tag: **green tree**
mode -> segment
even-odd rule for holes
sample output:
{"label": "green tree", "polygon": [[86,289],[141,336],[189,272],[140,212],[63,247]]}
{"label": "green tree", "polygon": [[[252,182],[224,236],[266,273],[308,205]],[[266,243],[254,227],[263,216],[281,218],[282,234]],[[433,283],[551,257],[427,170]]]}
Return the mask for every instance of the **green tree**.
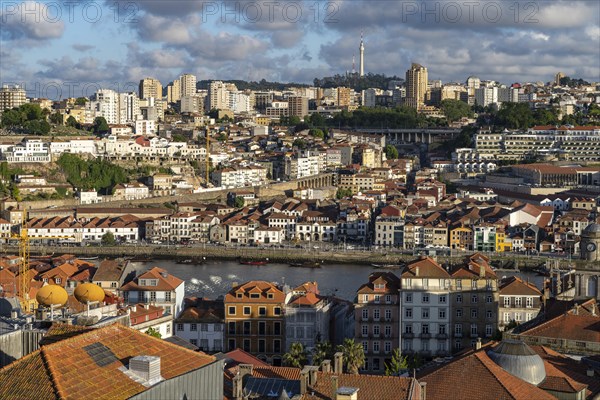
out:
{"label": "green tree", "polygon": [[446,117],[450,122],[456,121],[464,117],[469,117],[473,115],[471,108],[468,104],[464,102],[459,100],[450,99],[446,99],[441,101],[441,107],[442,111]]}
{"label": "green tree", "polygon": [[320,129],[319,129],[314,128],[309,130],[309,135],[310,135],[316,138],[324,139],[325,137],[325,133]]}
{"label": "green tree", "polygon": [[75,119],[72,115],[67,118],[66,125],[75,128],[79,128],[80,126],[76,119]]}
{"label": "green tree", "polygon": [[309,124],[313,127],[323,127],[326,125],[326,121],[324,117],[320,114],[316,112],[312,114],[311,114],[308,120]]}
{"label": "green tree", "polygon": [[408,364],[407,357],[401,355],[399,347],[393,351],[392,357],[389,362],[385,362],[385,374],[388,376],[396,376],[400,375],[403,371],[408,369]]}
{"label": "green tree", "polygon": [[315,346],[312,352],[312,365],[316,366],[320,366],[321,363],[325,360],[332,360],[334,355],[334,350],[332,344],[329,342],[318,342]]}
{"label": "green tree", "polygon": [[385,146],[385,153],[388,160],[397,159],[398,159],[399,156],[398,151],[396,147],[390,144],[389,144]]}
{"label": "green tree", "polygon": [[83,106],[87,103],[88,99],[84,97],[78,97],[75,101],[75,105]]}
{"label": "green tree", "polygon": [[354,374],[358,374],[360,368],[364,365],[365,361],[365,357],[363,348],[362,344],[358,343],[353,339],[345,338],[343,344],[338,346],[338,351],[343,352],[343,360],[346,367],[347,372]]}
{"label": "green tree", "polygon": [[306,148],[307,146],[307,141],[301,138],[298,138],[293,141],[292,146],[302,150]]}
{"label": "green tree", "polygon": [[177,134],[173,134],[172,139],[173,142],[187,142],[187,138],[184,135],[176,133]]}
{"label": "green tree", "polygon": [[13,109],[11,110],[7,110],[2,113],[2,117],[1,126],[4,127],[14,128],[22,125],[25,121],[24,116],[18,109]]}
{"label": "green tree", "polygon": [[531,110],[528,103],[522,103],[505,102],[502,105],[496,116],[496,124],[509,129],[525,129],[533,126],[535,121]]}
{"label": "green tree", "polygon": [[116,241],[113,233],[109,231],[108,230],[101,238],[101,244],[104,246],[114,246],[116,245]]}
{"label": "green tree", "polygon": [[57,125],[61,125],[63,124],[64,116],[63,114],[56,112],[58,113],[55,113],[51,114],[49,118],[52,123]]}
{"label": "green tree", "polygon": [[33,135],[46,135],[50,132],[51,128],[50,124],[44,120],[30,120],[23,123],[23,127],[26,132]]}
{"label": "green tree", "polygon": [[161,339],[162,337],[162,336],[158,330],[152,327],[150,327],[144,332],[147,334],[156,338]]}
{"label": "green tree", "polygon": [[298,342],[294,342],[296,343],[292,343],[288,352],[284,354],[283,359],[285,365],[290,367],[301,368],[307,363],[307,353],[302,344]]}
{"label": "green tree", "polygon": [[336,198],[338,199],[342,199],[347,197],[351,197],[352,195],[353,194],[351,189],[347,188],[338,188],[338,189],[336,193]]}
{"label": "green tree", "polygon": [[240,196],[236,196],[234,200],[234,207],[239,208],[240,208],[244,207],[245,203],[245,199],[244,198]]}
{"label": "green tree", "polygon": [[96,117],[93,124],[93,132],[97,134],[102,133],[108,132],[109,130],[109,126],[105,118],[103,117]]}
{"label": "green tree", "polygon": [[11,197],[18,202],[22,201],[22,198],[20,194],[19,188],[15,185],[13,185],[11,189]]}
{"label": "green tree", "polygon": [[42,109],[41,108],[39,104],[29,103],[25,103],[27,104],[24,104],[19,107],[19,111],[25,116],[25,119],[29,121],[38,120],[42,119],[43,115]]}

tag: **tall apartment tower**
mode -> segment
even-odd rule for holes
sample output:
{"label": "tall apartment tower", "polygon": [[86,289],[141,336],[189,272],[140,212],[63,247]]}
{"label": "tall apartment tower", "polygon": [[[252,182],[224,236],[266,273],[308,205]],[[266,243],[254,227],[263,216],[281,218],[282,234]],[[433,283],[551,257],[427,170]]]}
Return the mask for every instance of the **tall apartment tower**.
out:
{"label": "tall apartment tower", "polygon": [[147,77],[141,80],[139,84],[139,99],[151,98],[162,99],[162,85],[160,81],[154,78]]}
{"label": "tall apartment tower", "polygon": [[170,103],[175,103],[181,99],[181,79],[177,79],[173,81],[173,83],[167,86],[167,102]]}
{"label": "tall apartment tower", "polygon": [[25,90],[16,85],[12,86],[4,85],[0,90],[0,114],[5,110],[14,108],[18,107],[27,102]]}
{"label": "tall apartment tower", "polygon": [[289,96],[288,99],[288,114],[291,118],[291,116],[296,116],[302,119],[308,114],[308,98],[301,96]]}
{"label": "tall apartment tower", "polygon": [[360,55],[359,64],[359,70],[361,78],[363,75],[364,77],[364,47],[363,36],[361,32],[361,40],[359,48]]}
{"label": "tall apartment tower", "polygon": [[428,78],[427,68],[414,62],[406,73],[406,91],[405,104],[410,107],[418,109],[423,107],[427,90]]}
{"label": "tall apartment tower", "polygon": [[229,102],[229,91],[226,84],[221,81],[211,81],[209,86],[208,95],[208,101],[206,105],[207,110],[215,109],[220,110],[230,110]]}
{"label": "tall apartment tower", "polygon": [[186,96],[191,96],[195,94],[196,92],[196,84],[197,80],[195,75],[189,74],[185,74],[180,77],[181,85],[181,97]]}

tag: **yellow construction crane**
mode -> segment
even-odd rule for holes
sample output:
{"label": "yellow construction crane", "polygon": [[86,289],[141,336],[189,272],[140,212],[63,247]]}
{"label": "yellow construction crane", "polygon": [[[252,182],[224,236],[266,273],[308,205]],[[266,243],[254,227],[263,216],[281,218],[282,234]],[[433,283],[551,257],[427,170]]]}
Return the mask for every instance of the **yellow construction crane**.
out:
{"label": "yellow construction crane", "polygon": [[[30,287],[29,267],[30,251],[30,241],[31,239],[28,232],[28,213],[25,207],[22,212],[22,217],[20,231],[18,234],[12,234],[10,238],[18,240],[19,244],[19,258],[20,256],[19,273],[20,286],[18,295],[21,305],[21,309],[23,313],[27,313],[29,310],[29,305],[30,301],[29,297]],[[73,238],[73,236],[46,236],[42,238],[33,238],[36,239],[66,239]]]}

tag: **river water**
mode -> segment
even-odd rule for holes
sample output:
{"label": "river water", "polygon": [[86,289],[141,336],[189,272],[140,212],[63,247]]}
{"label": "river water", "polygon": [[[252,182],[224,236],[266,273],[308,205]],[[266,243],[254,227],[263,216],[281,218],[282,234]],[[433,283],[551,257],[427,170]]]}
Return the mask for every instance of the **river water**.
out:
{"label": "river water", "polygon": [[[307,281],[316,281],[322,295],[334,295],[344,300],[353,301],[359,287],[368,281],[369,274],[376,271],[383,271],[368,265],[336,264],[327,264],[320,268],[303,268],[291,267],[287,264],[272,263],[261,266],[240,265],[237,261],[222,261],[208,260],[203,264],[199,265],[181,264],[167,260],[158,260],[150,262],[137,262],[133,263],[136,270],[141,272],[156,266],[165,269],[171,274],[185,281],[186,296],[201,296],[214,299],[229,292],[234,282],[239,284],[252,280],[262,280],[297,286]],[[503,271],[497,271],[498,278],[505,276],[516,275],[537,285],[541,290],[543,278],[533,273],[518,273]],[[394,274],[399,275],[399,270],[391,270]]]}

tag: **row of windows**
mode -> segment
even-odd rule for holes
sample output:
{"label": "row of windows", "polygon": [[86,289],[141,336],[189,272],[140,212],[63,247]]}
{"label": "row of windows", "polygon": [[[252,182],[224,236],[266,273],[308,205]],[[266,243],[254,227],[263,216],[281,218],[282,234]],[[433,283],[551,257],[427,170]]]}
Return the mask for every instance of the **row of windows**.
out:
{"label": "row of windows", "polygon": [[[372,296],[374,303],[380,303],[382,298],[382,295],[375,294],[375,295],[364,294],[362,298],[364,303],[365,302],[369,302]],[[392,302],[392,296],[390,295],[385,295],[385,302],[389,304],[390,303]],[[379,290],[384,290],[386,286],[382,285],[378,287],[375,288]]]}
{"label": "row of windows", "polygon": [[[390,309],[385,309],[384,313],[386,321],[387,320],[391,320],[392,316],[392,310]],[[367,308],[363,308],[362,311],[362,319],[365,320],[369,318],[369,309]],[[380,318],[380,310],[378,309],[374,309],[373,312],[373,319],[375,320],[379,320]]]}
{"label": "row of windows", "polygon": [[[430,301],[430,294],[428,293],[422,293],[421,297],[421,301],[424,303],[429,303]],[[438,296],[438,302],[442,304],[445,304],[447,300],[447,296],[445,295],[442,295]],[[406,293],[406,302],[410,303],[413,302],[413,294],[411,293]]]}
{"label": "row of windows", "polygon": [[[388,325],[387,324],[384,328],[384,335],[387,337],[391,337],[392,333],[392,327]],[[378,325],[373,325],[372,327],[373,335],[377,336],[381,334],[381,327]],[[362,336],[368,336],[369,332],[369,325],[363,325],[362,324],[361,329]]]}
{"label": "row of windows", "polygon": [[[430,331],[430,325],[428,324],[421,324],[421,332],[419,332],[423,334],[427,334],[434,333]],[[447,328],[446,324],[439,324],[437,325],[438,329],[437,334],[446,334],[447,332]],[[406,334],[410,334],[417,333],[413,331],[413,325],[411,324],[406,324],[404,328],[404,333]]]}
{"label": "row of windows", "polygon": [[[190,326],[190,331],[198,331],[198,325],[200,325],[200,331],[204,332],[209,330],[208,329],[208,325],[210,324],[204,323],[199,324],[195,323],[191,323]],[[220,324],[212,324],[213,328],[213,331],[218,332],[222,331],[222,325]],[[179,331],[183,332],[184,330],[184,324],[182,323],[177,323],[177,331]]]}
{"label": "row of windows", "polygon": [[[242,349],[247,352],[253,352],[264,353],[268,351],[267,345],[267,341],[264,339],[259,339],[257,344],[256,349],[252,349],[252,343],[250,339],[243,339],[242,344]],[[281,339],[276,339],[272,341],[272,353],[280,353],[282,350],[281,343]],[[236,339],[228,339],[228,351],[232,351],[237,348]],[[272,363],[275,365],[278,363],[274,362]]]}
{"label": "row of windows", "polygon": [[[492,324],[486,324],[485,327],[485,335],[489,337],[493,334],[493,330],[494,328]],[[462,335],[463,333],[463,325],[461,324],[455,324],[455,328],[454,333],[456,335]],[[470,327],[470,334],[473,335],[478,335],[478,325],[476,324],[471,324]]]}
{"label": "row of windows", "polygon": [[[259,307],[258,308],[258,315],[261,316],[266,316],[267,314],[267,307],[261,306]],[[243,315],[250,316],[252,308],[249,306],[243,306]],[[237,311],[237,307],[235,306],[229,306],[228,309],[228,314],[231,315],[236,315]],[[273,307],[273,314],[276,315],[281,315],[281,307]]]}
{"label": "row of windows", "polygon": [[[522,297],[515,297],[514,300],[514,306],[517,307],[522,307]],[[526,307],[529,308],[533,307],[533,302],[534,298],[532,297],[526,297]],[[511,297],[504,297],[504,302],[503,300],[504,307],[510,307],[511,303]]]}
{"label": "row of windows", "polygon": [[[235,320],[228,322],[228,329],[227,331],[229,335],[241,334],[246,335],[258,334],[259,335],[281,335],[282,331],[281,326],[281,322],[277,321],[273,323],[272,331],[267,325],[266,321],[258,321],[257,325],[255,322],[255,328],[253,331],[251,321],[241,321],[242,324],[236,324]],[[242,328],[241,330],[236,328],[238,325]]]}
{"label": "row of windows", "polygon": [[[380,350],[380,343],[379,341],[375,341],[371,343],[371,348],[373,353],[378,353]],[[387,341],[383,343],[383,351],[386,353],[390,353],[392,349],[392,342]],[[365,341],[362,344],[364,352],[367,353],[369,352],[369,342]]]}

